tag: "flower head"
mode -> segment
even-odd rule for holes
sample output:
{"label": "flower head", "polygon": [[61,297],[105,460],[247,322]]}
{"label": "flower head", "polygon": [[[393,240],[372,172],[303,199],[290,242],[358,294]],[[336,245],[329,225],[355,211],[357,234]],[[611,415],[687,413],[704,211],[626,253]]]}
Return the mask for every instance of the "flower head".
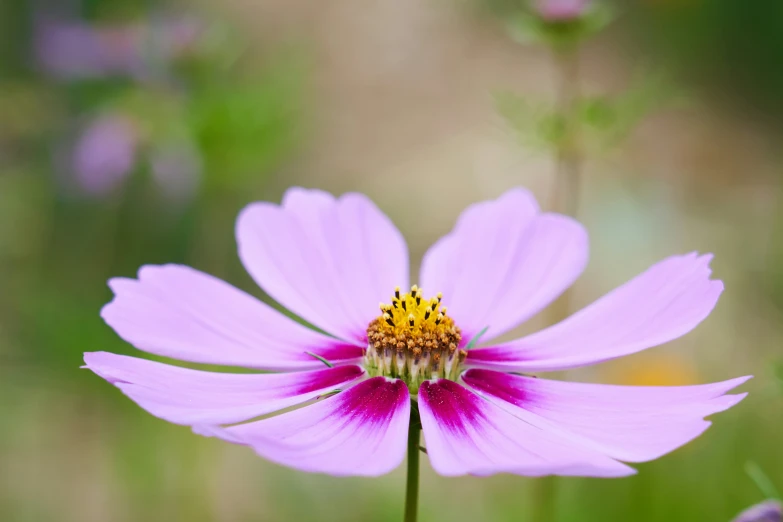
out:
{"label": "flower head", "polygon": [[450,317],[446,316],[447,308],[441,305],[442,293],[431,299],[423,299],[423,291],[414,284],[409,293],[400,293],[400,288],[396,287],[390,304],[380,303],[381,315],[371,322],[367,331],[368,346],[364,363],[370,375],[383,375],[404,380],[414,395],[424,380],[441,377],[457,380],[459,364],[468,353],[459,349],[461,342],[461,331]]}
{"label": "flower head", "polygon": [[[256,202],[241,212],[236,229],[240,259],[255,281],[276,301],[329,335],[305,327],[249,295],[207,274],[179,265],[143,266],[136,279],[117,278],[109,282],[116,296],[101,314],[121,337],[143,351],[190,362],[249,367],[278,373],[238,374],[202,371],[102,352],[85,354],[86,365],[155,416],[231,442],[250,446],[264,458],[303,470],[341,475],[379,475],[393,469],[403,461],[412,401],[418,408],[429,458],[435,470],[444,475],[508,473],[615,477],[635,473],[626,463],[653,460],[699,436],[710,424],[703,417],[729,408],[745,396],[725,394],[749,377],[706,385],[671,387],[639,387],[560,382],[532,377],[523,373],[574,368],[634,353],[684,335],[708,316],[722,291],[722,283],[710,279],[709,256],[687,255],[668,258],[562,322],[512,342],[493,341],[548,305],[577,279],[589,258],[585,228],[569,217],[541,212],[528,191],[514,188],[496,200],[472,205],[463,213],[453,231],[436,242],[423,257],[420,286],[408,286],[408,254],[404,239],[388,218],[365,196],[350,193],[337,198],[321,191],[289,189],[280,205]],[[296,405],[303,407],[258,421],[250,419]],[[482,333],[478,349],[470,342]]]}

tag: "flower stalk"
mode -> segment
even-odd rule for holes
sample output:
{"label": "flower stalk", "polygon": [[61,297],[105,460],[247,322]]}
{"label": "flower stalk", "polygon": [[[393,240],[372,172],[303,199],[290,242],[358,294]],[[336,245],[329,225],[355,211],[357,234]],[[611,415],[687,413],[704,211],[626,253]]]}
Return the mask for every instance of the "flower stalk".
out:
{"label": "flower stalk", "polygon": [[[577,105],[579,94],[579,48],[577,42],[569,45],[554,47],[553,51],[558,72],[558,92],[557,107],[563,123],[563,131],[562,138],[555,149],[556,163],[556,171],[551,210],[574,217],[578,214],[581,191],[581,180],[583,159],[579,143],[578,129],[580,124]],[[551,307],[549,324],[556,324],[570,315],[571,307],[571,291],[569,288]]]}
{"label": "flower stalk", "polygon": [[579,118],[577,107],[579,92],[579,55],[577,43],[553,49],[557,71],[558,94],[557,103],[558,112],[562,120],[562,138],[556,148],[556,174],[552,204],[552,210],[574,217],[578,213],[581,185],[582,157],[580,149],[578,132]]}
{"label": "flower stalk", "polygon": [[409,426],[407,448],[407,472],[404,517],[404,522],[416,522],[417,518],[418,504],[419,474],[419,460],[421,423],[416,403],[412,401],[411,408],[411,416]]}
{"label": "flower stalk", "polygon": [[[555,151],[556,171],[551,210],[574,217],[578,214],[581,186],[582,157],[578,141],[578,129],[579,123],[577,109],[579,93],[578,81],[579,77],[579,62],[578,43],[561,47],[557,47],[553,49],[558,75],[558,89],[557,108],[563,123],[563,136]],[[554,520],[557,492],[557,476],[540,477],[535,483],[535,488],[532,520]],[[570,315],[571,303],[571,292],[569,288],[551,307],[549,324],[557,324]]]}

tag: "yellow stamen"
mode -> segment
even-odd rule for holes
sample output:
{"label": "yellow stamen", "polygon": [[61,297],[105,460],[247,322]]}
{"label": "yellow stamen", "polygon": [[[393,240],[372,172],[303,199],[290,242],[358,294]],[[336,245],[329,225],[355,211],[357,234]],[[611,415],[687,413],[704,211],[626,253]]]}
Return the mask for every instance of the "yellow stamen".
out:
{"label": "yellow stamen", "polygon": [[425,299],[421,288],[414,284],[409,293],[400,293],[399,287],[395,287],[395,292],[390,304],[380,303],[381,315],[370,323],[367,332],[368,345],[367,356],[367,368],[371,374],[403,379],[407,382],[412,393],[416,392],[420,384],[426,379],[441,378],[456,380],[459,374],[459,366],[467,354],[458,348],[461,340],[461,333],[451,317],[446,316],[446,308],[441,306],[442,293],[430,299]]}

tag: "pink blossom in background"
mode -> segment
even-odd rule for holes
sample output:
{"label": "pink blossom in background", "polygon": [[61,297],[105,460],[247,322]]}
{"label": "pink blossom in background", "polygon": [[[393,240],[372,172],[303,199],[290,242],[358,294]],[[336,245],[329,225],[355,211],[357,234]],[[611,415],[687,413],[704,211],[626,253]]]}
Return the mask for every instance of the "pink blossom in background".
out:
{"label": "pink blossom in background", "polygon": [[[82,193],[96,197],[103,197],[119,189],[127,180],[138,162],[148,163],[152,181],[166,200],[173,203],[183,203],[191,200],[200,187],[202,164],[200,152],[192,142],[183,138],[176,140],[152,143],[138,131],[134,122],[122,113],[116,112],[99,115],[89,122],[79,136],[71,153],[71,164],[67,170],[72,177],[66,183],[75,186]],[[141,154],[141,149],[150,149],[146,155]]]}
{"label": "pink blossom in background", "polygon": [[[660,345],[688,333],[710,314],[724,288],[720,281],[710,279],[710,255],[689,254],[667,258],[558,324],[511,342],[494,341],[549,305],[579,277],[588,261],[588,235],[580,223],[563,215],[541,212],[531,193],[514,188],[497,199],[471,205],[460,216],[454,229],[434,244],[424,256],[419,286],[410,284],[406,241],[390,220],[365,195],[349,193],[337,198],[323,191],[292,188],[278,205],[261,201],[242,210],[235,229],[241,261],[260,287],[280,304],[330,335],[307,328],[257,299],[212,276],[182,265],[143,266],[135,278],[116,278],[108,282],[116,297],[102,310],[102,317],[124,340],[149,353],[190,362],[268,370],[275,373],[238,374],[197,370],[104,352],[85,353],[86,365],[152,414],[200,433],[249,447],[266,459],[302,470],[337,475],[380,475],[396,468],[404,458],[412,403],[419,411],[428,456],[434,469],[444,475],[486,475],[503,472],[525,475],[627,476],[636,471],[626,464],[654,460],[699,436],[711,424],[703,418],[737,404],[746,394],[726,395],[749,376],[711,384],[676,387],[638,387],[565,382],[527,376],[525,372],[558,371],[597,363]],[[257,421],[251,419],[309,401],[304,407]],[[466,350],[471,340],[483,331],[479,347]]]}
{"label": "pink blossom in background", "polygon": [[98,196],[108,194],[122,184],[131,171],[135,161],[138,138],[132,121],[121,114],[106,114],[99,116],[90,122],[79,138],[74,148],[72,166],[78,186],[87,194]]}
{"label": "pink blossom in background", "polygon": [[204,30],[204,25],[192,18],[171,16],[121,24],[91,24],[75,19],[42,18],[35,26],[35,51],[36,61],[47,74],[65,80],[77,80],[113,77],[128,77],[140,80],[148,78],[159,62],[165,64],[187,54],[194,49]]}
{"label": "pink blossom in background", "polygon": [[141,70],[142,64],[135,36],[129,28],[123,26],[99,28],[82,22],[59,20],[41,20],[36,27],[36,53],[37,61],[48,74],[64,79],[79,79],[134,74]]}
{"label": "pink blossom in background", "polygon": [[592,0],[536,0],[535,5],[536,12],[545,20],[552,22],[561,22],[573,20],[579,18],[585,13]]}
{"label": "pink blossom in background", "polygon": [[733,520],[733,522],[783,522],[783,508],[780,502],[772,500],[770,500],[754,506],[744,511]]}
{"label": "pink blossom in background", "polygon": [[194,17],[180,16],[164,18],[156,24],[148,26],[148,31],[154,31],[159,41],[163,54],[170,60],[182,57],[195,52],[206,30],[206,25],[200,20]]}

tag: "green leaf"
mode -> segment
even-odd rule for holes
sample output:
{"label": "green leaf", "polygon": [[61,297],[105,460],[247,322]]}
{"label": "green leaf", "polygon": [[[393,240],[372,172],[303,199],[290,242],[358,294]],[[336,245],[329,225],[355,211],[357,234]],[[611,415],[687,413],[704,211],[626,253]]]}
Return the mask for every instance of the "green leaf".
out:
{"label": "green leaf", "polygon": [[780,499],[780,495],[776,488],[768,476],[756,462],[748,461],[745,465],[745,471],[747,474],[765,496],[770,499]]}
{"label": "green leaf", "polygon": [[478,342],[479,340],[485,333],[488,330],[489,326],[486,326],[471,339],[467,345],[466,344],[465,350],[469,350],[473,348]]}
{"label": "green leaf", "polygon": [[783,362],[780,361],[772,364],[772,370],[778,384],[781,388],[781,391],[783,391]]}
{"label": "green leaf", "polygon": [[326,365],[327,367],[332,368],[335,366],[323,357],[312,352],[305,352],[306,354],[311,356],[317,359]]}
{"label": "green leaf", "polygon": [[340,389],[335,389],[320,395],[315,399],[317,400],[321,400],[337,394],[343,391]]}
{"label": "green leaf", "polygon": [[567,138],[565,118],[549,106],[542,103],[532,103],[520,95],[507,92],[496,93],[494,99],[497,112],[504,118],[522,144],[531,148],[548,151],[556,150]]}
{"label": "green leaf", "polygon": [[304,84],[305,71],[302,60],[288,57],[267,66],[261,73],[243,74],[232,70],[195,89],[188,107],[188,125],[204,157],[206,182],[211,187],[235,187],[257,182],[260,174],[269,173],[299,144],[303,129],[302,88]]}

